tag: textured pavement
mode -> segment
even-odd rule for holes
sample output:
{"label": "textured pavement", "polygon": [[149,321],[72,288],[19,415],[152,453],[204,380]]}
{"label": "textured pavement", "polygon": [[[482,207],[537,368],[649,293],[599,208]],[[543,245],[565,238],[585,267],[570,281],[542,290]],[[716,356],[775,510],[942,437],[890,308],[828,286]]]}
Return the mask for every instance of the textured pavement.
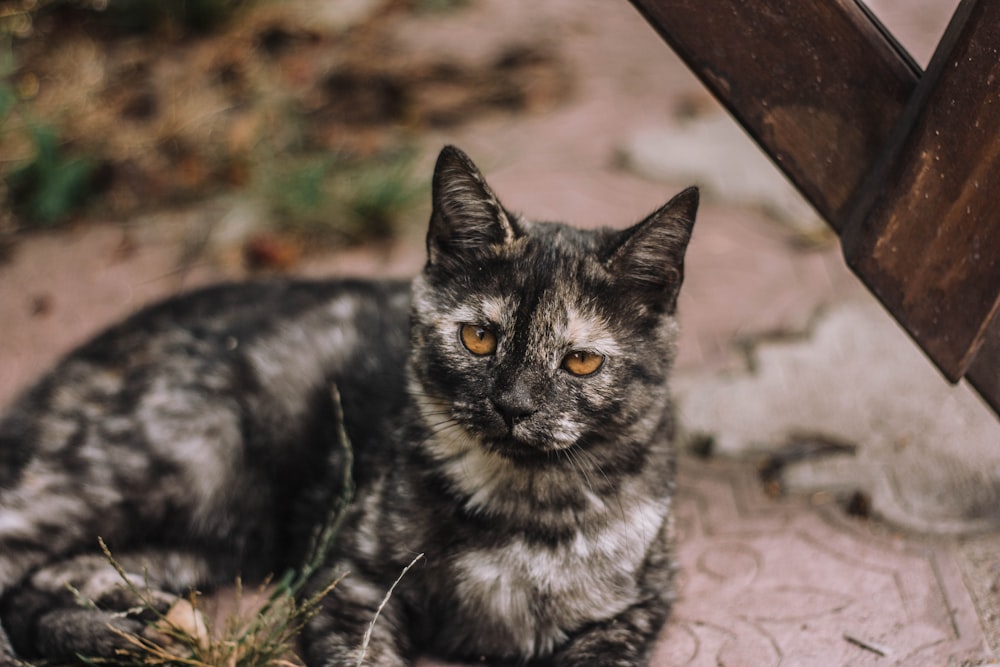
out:
{"label": "textured pavement", "polygon": [[679,605],[653,663],[659,667],[690,665],[830,667],[836,665],[995,665],[972,600],[965,587],[957,553],[953,545],[894,534],[865,520],[851,518],[822,496],[773,500],[765,496],[751,466],[735,462],[686,460],[681,468],[678,509],[680,532],[679,556],[683,567]]}

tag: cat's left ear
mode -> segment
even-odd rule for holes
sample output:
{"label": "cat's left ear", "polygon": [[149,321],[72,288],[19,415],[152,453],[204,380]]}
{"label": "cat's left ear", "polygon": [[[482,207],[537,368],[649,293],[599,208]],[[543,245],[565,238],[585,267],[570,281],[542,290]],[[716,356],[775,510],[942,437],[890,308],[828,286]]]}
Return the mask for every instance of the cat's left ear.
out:
{"label": "cat's left ear", "polygon": [[683,278],[684,255],[691,236],[699,201],[699,190],[691,186],[680,193],[641,222],[619,233],[609,248],[604,264],[610,273],[634,290],[647,294],[669,313],[675,310],[677,297]]}
{"label": "cat's left ear", "polygon": [[509,216],[470,158],[456,147],[446,146],[439,155],[433,176],[433,208],[427,238],[428,262],[433,265],[452,260],[467,261],[470,256],[513,241],[519,235]]}

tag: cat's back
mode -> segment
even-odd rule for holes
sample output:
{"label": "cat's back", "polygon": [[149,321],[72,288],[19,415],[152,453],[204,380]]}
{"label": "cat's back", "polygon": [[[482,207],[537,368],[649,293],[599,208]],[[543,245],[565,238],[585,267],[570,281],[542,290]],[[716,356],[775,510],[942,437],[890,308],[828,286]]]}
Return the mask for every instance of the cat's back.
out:
{"label": "cat's back", "polygon": [[117,447],[156,454],[158,449],[175,449],[184,441],[180,429],[219,429],[208,423],[222,414],[239,414],[239,432],[250,436],[246,446],[265,446],[276,439],[290,441],[303,433],[333,382],[341,383],[352,404],[359,393],[369,395],[377,382],[387,394],[403,380],[392,370],[405,364],[408,330],[409,288],[405,282],[346,280],[321,281],[271,280],[209,287],[149,306],[101,333],[65,357],[50,372],[18,398],[0,423],[0,490],[14,483],[29,460],[36,456],[78,455],[89,447],[111,451]]}

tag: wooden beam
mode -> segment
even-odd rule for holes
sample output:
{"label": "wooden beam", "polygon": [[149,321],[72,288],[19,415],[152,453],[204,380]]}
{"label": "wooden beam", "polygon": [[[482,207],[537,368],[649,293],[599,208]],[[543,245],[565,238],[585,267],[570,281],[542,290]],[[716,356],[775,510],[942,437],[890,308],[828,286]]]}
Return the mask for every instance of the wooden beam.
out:
{"label": "wooden beam", "polygon": [[639,11],[768,154],[838,233],[846,224],[854,194],[885,145],[918,79],[919,68],[862,5],[850,0],[630,0]]}
{"label": "wooden beam", "polygon": [[1000,3],[993,0],[963,0],[902,118],[880,166],[868,180],[858,200],[857,213],[841,233],[847,262],[952,381],[960,379],[971,366],[1000,307],[1000,57]]}
{"label": "wooden beam", "polygon": [[1000,416],[1000,314],[998,314],[988,329],[984,340],[966,376],[969,381],[992,408],[996,414]]}

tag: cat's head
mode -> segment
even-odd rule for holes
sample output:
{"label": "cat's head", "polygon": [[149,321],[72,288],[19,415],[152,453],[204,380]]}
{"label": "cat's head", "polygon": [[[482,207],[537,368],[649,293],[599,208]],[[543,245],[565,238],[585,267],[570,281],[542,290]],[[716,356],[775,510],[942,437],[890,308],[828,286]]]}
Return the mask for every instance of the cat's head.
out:
{"label": "cat's head", "polygon": [[433,210],[427,240],[428,263],[414,284],[411,385],[422,404],[426,424],[435,431],[434,453],[446,458],[475,447],[521,465],[542,465],[559,458],[557,452],[614,446],[617,440],[649,438],[657,427],[668,402],[666,382],[674,356],[677,294],[683,279],[683,261],[698,203],[698,191],[690,187],[638,224],[622,231],[607,229],[584,231],[559,224],[528,221],[504,208],[470,159],[457,148],[446,147],[439,156],[433,180]]}

